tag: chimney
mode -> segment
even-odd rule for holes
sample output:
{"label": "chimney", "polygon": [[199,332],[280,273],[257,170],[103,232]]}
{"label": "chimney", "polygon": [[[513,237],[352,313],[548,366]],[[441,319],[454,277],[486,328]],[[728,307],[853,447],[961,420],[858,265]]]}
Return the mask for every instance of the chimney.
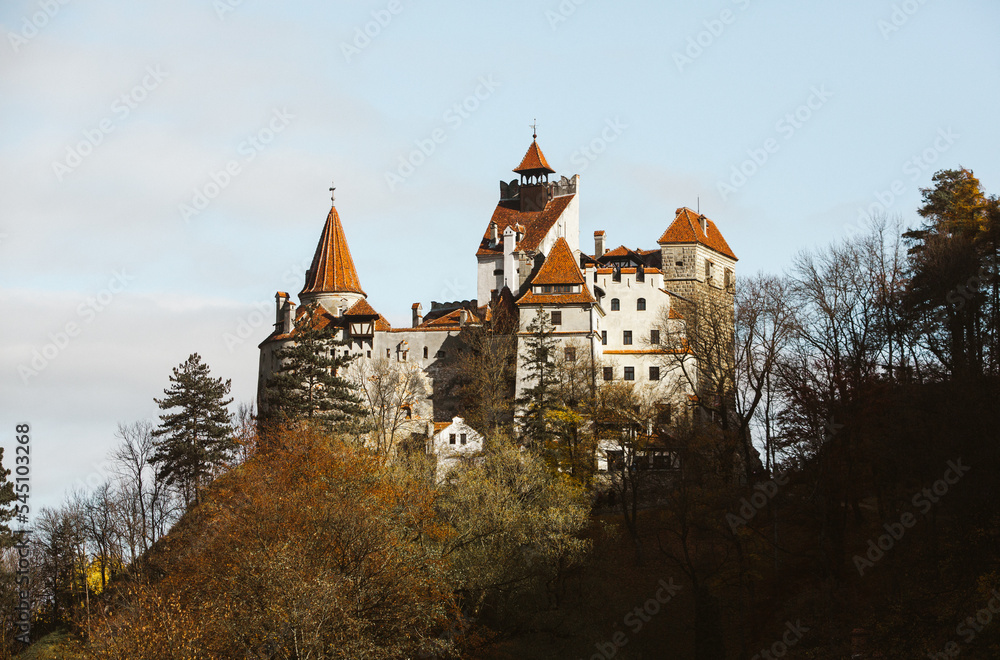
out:
{"label": "chimney", "polygon": [[468,318],[469,314],[466,309],[462,309],[459,316],[460,326],[463,327],[468,323]]}
{"label": "chimney", "polygon": [[422,304],[419,302],[417,302],[412,305],[411,309],[412,315],[412,327],[415,328],[419,326],[422,322],[423,318],[422,311]]}
{"label": "chimney", "polygon": [[517,296],[519,288],[519,277],[516,268],[516,236],[513,227],[509,226],[504,230],[503,267],[504,284],[508,287],[513,295]]}
{"label": "chimney", "polygon": [[595,251],[594,256],[596,258],[600,258],[605,252],[605,230],[599,230],[594,232]]}
{"label": "chimney", "polygon": [[289,294],[285,292],[279,291],[275,295],[276,305],[275,331],[281,334],[287,334],[291,332],[293,315],[292,312],[295,304],[291,302]]}
{"label": "chimney", "polygon": [[490,237],[492,245],[496,245],[499,240],[498,227],[496,223],[491,221],[490,226]]}
{"label": "chimney", "polygon": [[700,215],[699,220],[703,234],[707,235],[707,217],[704,215]]}

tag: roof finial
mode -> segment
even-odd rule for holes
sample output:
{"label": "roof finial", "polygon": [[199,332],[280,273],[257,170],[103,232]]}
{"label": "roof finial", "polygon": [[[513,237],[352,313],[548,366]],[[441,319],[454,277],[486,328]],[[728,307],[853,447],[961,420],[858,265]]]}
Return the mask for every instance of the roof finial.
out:
{"label": "roof finial", "polygon": [[537,139],[537,119],[535,119],[533,124],[531,126],[533,130],[533,139]]}
{"label": "roof finial", "polygon": [[335,190],[336,188],[334,184],[335,182],[331,181],[331,186],[329,189],[331,192],[331,201],[335,203]]}

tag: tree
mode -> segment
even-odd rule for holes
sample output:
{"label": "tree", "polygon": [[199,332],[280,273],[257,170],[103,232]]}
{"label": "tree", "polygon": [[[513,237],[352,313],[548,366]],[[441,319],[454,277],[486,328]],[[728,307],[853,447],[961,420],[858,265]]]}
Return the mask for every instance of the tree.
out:
{"label": "tree", "polygon": [[452,643],[439,637],[454,609],[446,571],[436,549],[443,531],[435,523],[432,492],[426,483],[398,478],[391,465],[355,444],[307,426],[276,431],[281,437],[269,451],[255,453],[239,468],[219,477],[205,493],[205,504],[190,511],[151,559],[162,579],[152,584],[126,584],[109,617],[96,627],[94,649],[97,657],[132,660],[203,657],[220,658],[400,658],[446,654]]}
{"label": "tree", "polygon": [[935,187],[921,189],[924,202],[918,212],[925,220],[924,226],[904,234],[910,243],[910,280],[906,300],[912,321],[920,327],[919,337],[926,348],[933,353],[954,377],[979,379],[987,373],[995,375],[1000,369],[1000,326],[1000,282],[998,278],[1000,235],[1000,200],[986,196],[979,181],[970,170],[961,168],[957,170],[941,170],[934,175]]}
{"label": "tree", "polygon": [[362,402],[349,382],[338,374],[353,361],[354,356],[339,354],[336,348],[345,345],[335,340],[334,328],[327,323],[319,306],[314,304],[306,308],[296,321],[291,344],[277,351],[276,356],[280,364],[279,371],[266,385],[264,398],[267,409],[267,423],[281,425],[289,421],[305,421],[317,423],[329,429],[343,427],[344,423],[363,414]]}
{"label": "tree", "polygon": [[482,430],[488,438],[510,433],[513,426],[516,376],[517,337],[516,330],[499,325],[494,321],[488,324],[466,325],[459,335],[460,348],[452,364],[449,374],[453,390],[458,395],[465,420],[473,427]]}
{"label": "tree", "polygon": [[[372,441],[370,445],[378,455],[387,458],[393,456],[399,442],[409,433],[425,431],[418,420],[419,404],[427,395],[429,388],[423,372],[417,365],[407,362],[395,362],[385,358],[378,359],[358,361],[351,365],[352,380],[358,383],[366,409],[368,424]],[[432,419],[428,413],[422,418],[423,424]]]}
{"label": "tree", "polygon": [[557,609],[564,594],[566,575],[584,561],[590,549],[590,542],[579,537],[589,519],[589,499],[585,490],[562,474],[553,471],[535,454],[518,450],[502,440],[494,439],[487,447],[481,459],[453,470],[440,489],[435,505],[440,523],[447,531],[437,545],[464,616],[456,627],[460,633],[473,626],[470,622],[486,623],[507,631],[521,624],[538,625],[538,613]]}
{"label": "tree", "polygon": [[153,399],[163,411],[172,411],[160,415],[161,423],[153,432],[155,451],[148,461],[157,468],[157,478],[179,488],[187,506],[193,500],[198,503],[202,488],[235,448],[227,407],[233,398],[226,398],[230,391],[231,381],[211,378],[208,365],[202,363],[199,355],[194,353],[178,367],[173,369],[170,388],[164,390],[164,399]]}
{"label": "tree", "polygon": [[570,475],[579,483],[585,486],[591,485],[596,467],[595,453],[597,440],[594,431],[594,423],[598,401],[596,381],[596,365],[593,353],[586,342],[566,342],[566,352],[555,360],[555,376],[558,382],[556,389],[556,407],[549,415],[556,439],[547,449],[546,455],[555,468]]}
{"label": "tree", "polygon": [[556,374],[555,355],[557,341],[552,335],[554,327],[547,312],[539,308],[535,317],[527,327],[528,333],[524,338],[523,365],[526,372],[525,383],[532,383],[530,387],[525,387],[517,402],[523,411],[520,423],[521,438],[528,446],[538,450],[543,450],[556,438],[551,426],[551,415],[558,405],[557,396],[558,379]]}

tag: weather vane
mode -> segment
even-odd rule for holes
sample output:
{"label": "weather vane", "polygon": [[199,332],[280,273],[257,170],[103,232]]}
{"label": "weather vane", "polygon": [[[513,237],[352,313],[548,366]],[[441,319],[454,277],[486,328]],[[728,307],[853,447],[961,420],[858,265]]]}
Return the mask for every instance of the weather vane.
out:
{"label": "weather vane", "polygon": [[331,201],[335,201],[335,182],[333,181],[331,182],[331,186],[329,189],[331,192]]}
{"label": "weather vane", "polygon": [[537,139],[537,119],[535,119],[533,124],[531,126],[533,130],[533,139]]}

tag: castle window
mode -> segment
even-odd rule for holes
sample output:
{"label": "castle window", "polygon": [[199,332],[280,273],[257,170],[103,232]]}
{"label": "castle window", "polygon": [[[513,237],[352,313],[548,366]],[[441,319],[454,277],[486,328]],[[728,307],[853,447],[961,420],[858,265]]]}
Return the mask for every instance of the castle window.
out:
{"label": "castle window", "polygon": [[641,298],[637,299],[636,307],[637,311],[645,311],[646,309],[646,301],[644,298]]}
{"label": "castle window", "polygon": [[666,430],[669,426],[671,422],[671,405],[668,403],[662,403],[656,405],[657,413],[655,421],[656,425],[662,430]]}
{"label": "castle window", "polygon": [[714,274],[714,264],[709,260],[705,260],[705,276],[707,281],[712,281]]}
{"label": "castle window", "polygon": [[619,299],[615,298],[614,297],[611,301],[611,311],[619,311],[620,309],[620,303]]}
{"label": "castle window", "polygon": [[623,332],[623,345],[632,345],[632,331],[627,330]]}
{"label": "castle window", "polygon": [[558,326],[562,324],[562,315],[561,311],[552,311],[551,314],[551,322],[554,326]]}
{"label": "castle window", "polygon": [[386,351],[386,358],[391,358],[391,349],[387,348]]}
{"label": "castle window", "polygon": [[371,358],[371,352],[369,349],[366,353],[366,357],[369,358]]}
{"label": "castle window", "polygon": [[449,444],[451,445],[455,445],[456,443],[456,434],[453,433],[449,435]]}
{"label": "castle window", "polygon": [[425,346],[424,348],[423,346],[423,358],[426,359],[429,357],[429,348]]}
{"label": "castle window", "polygon": [[734,274],[732,269],[727,268],[725,271],[725,285],[728,290],[734,286]]}
{"label": "castle window", "polygon": [[660,370],[658,366],[649,366],[649,381],[656,381],[660,380]]}
{"label": "castle window", "polygon": [[608,334],[607,336],[607,331],[601,331],[601,335],[602,345],[607,345],[607,340]]}
{"label": "castle window", "polygon": [[462,445],[466,445],[467,443],[467,434],[463,433],[461,434],[460,435],[460,444]]}
{"label": "castle window", "polygon": [[443,359],[445,356],[445,351],[441,350],[440,350],[436,352],[436,358],[439,359]]}
{"label": "castle window", "polygon": [[635,378],[634,367],[628,366],[630,367],[624,367],[624,380],[629,381],[634,381]]}
{"label": "castle window", "polygon": [[576,359],[576,351],[574,347],[565,347],[565,360],[573,363]]}
{"label": "castle window", "polygon": [[606,381],[612,381],[614,377],[614,367],[603,367],[603,379]]}
{"label": "castle window", "polygon": [[650,333],[650,343],[657,346],[660,342],[660,334],[658,329],[652,329]]}

